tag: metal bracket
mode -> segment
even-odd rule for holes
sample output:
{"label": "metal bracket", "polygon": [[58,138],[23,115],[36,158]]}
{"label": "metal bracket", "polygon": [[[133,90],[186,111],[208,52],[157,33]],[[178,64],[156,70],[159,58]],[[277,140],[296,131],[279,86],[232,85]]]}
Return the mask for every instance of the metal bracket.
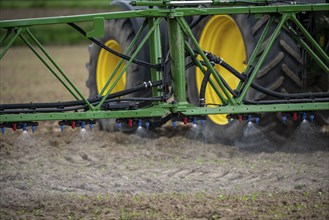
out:
{"label": "metal bracket", "polygon": [[104,29],[104,17],[95,17],[93,20],[93,30],[89,32],[87,32],[86,36],[89,38],[101,38],[103,37],[105,32]]}

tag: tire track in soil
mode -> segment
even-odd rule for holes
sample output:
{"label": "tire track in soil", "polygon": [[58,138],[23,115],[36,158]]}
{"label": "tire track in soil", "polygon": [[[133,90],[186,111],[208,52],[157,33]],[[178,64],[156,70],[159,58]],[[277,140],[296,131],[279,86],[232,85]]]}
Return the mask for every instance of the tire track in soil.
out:
{"label": "tire track in soil", "polygon": [[[66,133],[57,133],[49,140],[50,133],[46,134],[36,134],[33,138],[38,144],[24,146],[15,144],[10,148],[11,138],[4,137],[1,144],[2,150],[11,148],[6,154],[1,154],[2,177],[0,185],[2,191],[21,191],[21,189],[37,190],[41,189],[45,192],[51,190],[62,192],[75,192],[81,194],[92,194],[122,192],[136,193],[143,192],[147,193],[168,192],[198,192],[202,191],[212,193],[222,191],[229,193],[244,192],[252,192],[262,190],[277,190],[281,191],[299,189],[304,190],[327,187],[329,183],[329,172],[327,168],[328,152],[313,152],[306,154],[299,154],[279,152],[271,153],[252,153],[244,152],[237,148],[220,144],[208,144],[194,140],[189,140],[179,135],[169,138],[164,137],[157,139],[144,139],[134,135],[127,136],[121,133],[107,133],[95,130],[87,139],[80,141],[76,139],[78,131],[73,131]],[[12,135],[13,139],[17,135]],[[120,143],[124,139],[124,144]]]}

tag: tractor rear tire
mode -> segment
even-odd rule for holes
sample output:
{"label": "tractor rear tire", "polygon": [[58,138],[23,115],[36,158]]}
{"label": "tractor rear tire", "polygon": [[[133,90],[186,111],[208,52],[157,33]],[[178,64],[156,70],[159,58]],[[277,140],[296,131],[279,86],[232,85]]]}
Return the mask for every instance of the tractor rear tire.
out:
{"label": "tractor rear tire", "polygon": [[[301,90],[300,72],[301,60],[299,48],[287,31],[283,30],[274,44],[263,65],[256,79],[256,83],[268,89],[280,92],[287,92],[291,93]],[[244,51],[237,51],[238,43],[232,42],[235,38],[239,38],[236,33],[231,37],[229,28],[225,28],[220,32],[213,32],[220,27],[212,28],[208,26],[214,17],[210,17],[205,19],[196,26],[194,30],[194,34],[200,45],[203,49],[216,55],[221,57],[230,64],[229,60],[236,62],[235,57],[239,57],[239,53]],[[240,66],[247,63],[256,45],[268,18],[267,16],[260,20],[256,20],[252,15],[236,15],[231,17],[222,16],[225,21],[223,21],[223,26],[228,22],[235,22],[227,27],[236,25],[240,32],[245,48],[245,59],[239,60],[240,64],[232,66],[243,71]],[[203,131],[203,137],[211,142],[223,141],[224,142],[234,143],[242,134],[243,125],[236,120],[229,123],[222,123],[224,118],[218,120],[209,118],[206,122]],[[277,141],[281,141],[288,136],[295,130],[296,125],[290,121],[284,124],[280,121],[280,113],[274,114],[266,114],[261,119],[260,126],[264,127],[271,138]],[[198,102],[198,97],[200,86],[197,82],[197,73],[191,68],[187,75],[189,101],[196,105]],[[218,48],[203,48],[202,43],[207,44],[208,40],[217,41],[221,45],[227,45],[232,44],[232,48],[223,50],[230,53],[223,54]],[[270,99],[266,95],[252,89],[250,89],[247,95],[248,99],[252,100],[256,99],[261,100]],[[210,86],[208,84],[206,92],[206,102],[212,103],[210,91]],[[238,83],[224,77],[234,89]],[[266,45],[270,35],[269,33],[262,46],[262,51]],[[207,101],[207,90],[209,96]],[[209,38],[214,39],[207,39],[207,33]],[[223,69],[218,71],[222,73]],[[228,32],[228,36],[224,35]],[[201,35],[203,37],[200,42]]]}
{"label": "tractor rear tire", "polygon": [[[89,89],[90,98],[98,97],[101,89],[105,84],[110,74],[116,66],[120,59],[114,55],[94,44],[89,45],[89,52],[90,56],[89,63],[87,63],[87,68],[89,72],[89,77],[86,84]],[[131,22],[129,19],[121,19],[119,20],[110,20],[105,22],[105,33],[104,37],[98,40],[107,46],[123,54],[136,34]],[[130,88],[143,82],[148,81],[149,75],[144,69],[144,68],[132,63],[128,68],[126,72],[120,80],[117,86],[113,90],[112,92],[120,91],[125,89]],[[100,119],[98,122],[101,130],[112,131],[117,129],[114,119]],[[127,97],[145,97],[150,96],[149,91],[142,91],[124,96]],[[126,126],[122,125],[124,130],[127,130]],[[135,44],[133,50],[137,49]]]}

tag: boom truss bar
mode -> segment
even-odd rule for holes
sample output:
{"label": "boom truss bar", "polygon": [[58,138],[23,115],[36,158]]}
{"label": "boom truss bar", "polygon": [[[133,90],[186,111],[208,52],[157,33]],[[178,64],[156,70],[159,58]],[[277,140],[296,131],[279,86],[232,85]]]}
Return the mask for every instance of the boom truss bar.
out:
{"label": "boom truss bar", "polygon": [[[131,11],[102,13],[72,16],[14,20],[8,21],[0,21],[0,28],[7,29],[7,33],[1,40],[0,45],[3,49],[0,54],[1,59],[19,35],[24,41],[53,74],[73,96],[77,100],[82,102],[82,108],[71,112],[53,112],[45,113],[29,111],[34,113],[25,113],[23,109],[19,114],[1,113],[4,109],[0,109],[0,123],[11,122],[54,120],[84,120],[110,118],[123,118],[162,117],[169,114],[183,114],[187,116],[202,116],[214,114],[234,114],[274,112],[311,111],[329,110],[329,96],[314,98],[311,93],[308,97],[303,97],[299,99],[291,97],[283,100],[271,100],[267,102],[248,101],[245,98],[270,50],[283,27],[288,27],[299,43],[311,56],[325,73],[329,75],[329,57],[296,18],[298,12],[329,11],[329,4],[277,5],[267,5],[270,1],[256,1],[254,5],[228,6],[235,1],[204,1],[133,1],[132,5],[157,6],[161,8],[154,8]],[[136,17],[145,17],[145,21],[123,56],[132,55],[125,61],[121,59],[115,70],[111,73],[104,87],[99,94],[99,101],[90,103],[59,66],[28,28],[31,26],[42,25],[85,22],[94,22],[94,30],[85,36],[90,38],[103,32],[104,20],[134,18]],[[246,79],[241,79],[237,88],[228,88],[220,74],[214,68],[215,63],[210,59],[200,46],[184,17],[199,15],[220,15],[223,14],[268,14],[270,18],[249,60],[245,71]],[[152,86],[151,82],[145,83],[146,88],[151,86],[153,102],[136,110],[108,110],[104,107],[112,90],[144,45],[149,39],[151,64],[162,66],[160,22],[166,20],[168,24],[172,82],[174,100],[170,104],[160,97],[166,97],[159,88],[161,83]],[[191,56],[195,64],[204,73],[209,70],[215,79],[209,79],[209,82],[222,102],[221,104],[214,103],[213,107],[198,107],[187,103],[186,90],[185,62],[187,54]],[[217,8],[173,7],[183,3],[193,4],[202,2],[222,6]],[[59,73],[49,66],[48,62],[42,57],[25,37],[22,33],[27,33]],[[260,53],[262,45],[271,28],[274,24],[274,19],[278,19],[278,23],[275,27],[271,37],[263,52]],[[163,75],[160,69],[151,69],[151,80],[161,82]],[[295,30],[287,22],[288,20],[294,23],[305,36],[307,42],[300,38]],[[186,40],[186,36],[191,40],[196,50],[193,50]],[[142,38],[136,50],[131,50],[139,38]],[[202,60],[196,59],[199,54]],[[122,94],[128,94],[125,89]],[[142,31],[148,27],[148,31]],[[261,3],[260,7],[255,4]],[[237,92],[237,96],[232,90]],[[124,67],[119,69],[125,63]],[[255,58],[260,55],[259,59]]]}
{"label": "boom truss bar", "polygon": [[126,110],[116,111],[97,111],[57,113],[34,113],[20,114],[18,115],[14,114],[0,115],[0,122],[12,122],[35,121],[60,120],[82,120],[95,119],[114,118],[112,119],[121,118],[161,117],[172,112],[179,112],[187,116],[222,114],[234,114],[255,113],[278,112],[310,111],[315,111],[328,110],[328,103],[299,103],[297,104],[289,104],[289,107],[285,104],[257,105],[223,106],[219,108],[207,107],[197,107],[187,104],[183,105],[167,104],[162,104],[143,109],[124,111]]}
{"label": "boom truss bar", "polygon": [[81,15],[68,16],[56,17],[36,18],[30,19],[20,19],[5,21],[0,21],[0,28],[7,28],[44,25],[57,24],[76,23],[83,22],[94,21],[95,18],[100,17],[104,18],[104,20],[119,19],[133,18],[140,17],[167,17],[169,12],[172,15],[189,16],[202,15],[237,14],[260,14],[283,13],[300,12],[325,11],[329,11],[329,4],[304,4],[302,5],[283,5],[267,6],[269,5],[261,6],[245,6],[231,7],[209,8],[182,8],[168,9],[164,8],[158,9],[151,9],[117,12],[100,13]]}

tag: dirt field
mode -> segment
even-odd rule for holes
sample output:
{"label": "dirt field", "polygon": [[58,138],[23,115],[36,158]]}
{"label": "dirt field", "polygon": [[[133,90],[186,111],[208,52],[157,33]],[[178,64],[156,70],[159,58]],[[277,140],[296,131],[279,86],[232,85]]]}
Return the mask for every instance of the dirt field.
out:
{"label": "dirt field", "polygon": [[[104,132],[96,128],[92,131],[82,132],[78,129],[67,128],[62,134],[55,122],[41,122],[36,134],[8,131],[1,137],[0,150],[0,219],[7,219],[130,219],[312,219],[329,219],[329,135],[314,125],[308,123],[302,124],[285,146],[277,146],[265,140],[257,146],[253,144],[262,136],[261,129],[256,127],[248,127],[234,146],[219,144],[209,144],[204,140],[194,139],[199,130],[183,126],[174,129],[167,125],[154,133],[145,130],[129,135],[118,132]],[[44,101],[70,100],[71,98],[39,63],[26,48],[12,48],[0,63],[0,97],[1,103]],[[84,84],[87,77],[85,64],[88,59],[87,46],[69,48],[57,47],[49,49],[63,69],[67,71],[72,79],[84,93],[89,94]]]}

